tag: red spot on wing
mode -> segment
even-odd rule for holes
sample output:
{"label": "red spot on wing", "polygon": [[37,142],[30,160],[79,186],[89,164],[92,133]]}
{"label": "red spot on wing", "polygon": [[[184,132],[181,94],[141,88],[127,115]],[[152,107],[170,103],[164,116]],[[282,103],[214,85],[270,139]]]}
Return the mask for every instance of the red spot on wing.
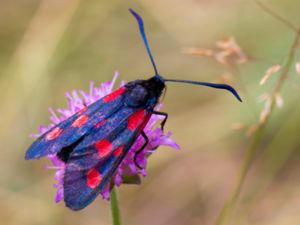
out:
{"label": "red spot on wing", "polygon": [[72,123],[72,127],[76,127],[78,128],[85,124],[88,120],[88,116],[86,115],[82,115],[80,116]]}
{"label": "red spot on wing", "polygon": [[143,120],[144,120],[145,114],[146,113],[145,110],[141,110],[137,111],[130,116],[128,120],[128,129],[131,130],[135,130],[138,126],[142,124]]}
{"label": "red spot on wing", "polygon": [[144,128],[147,124],[152,114],[153,113],[148,113],[144,119],[142,123],[139,127],[138,133],[140,133]]}
{"label": "red spot on wing", "polygon": [[103,120],[102,120],[95,125],[95,128],[98,128],[103,125],[106,121],[105,119]]}
{"label": "red spot on wing", "polygon": [[79,113],[80,114],[81,114],[87,110],[87,107],[86,106],[80,110]]}
{"label": "red spot on wing", "polygon": [[95,188],[99,185],[102,179],[102,177],[100,173],[95,169],[92,169],[88,171],[87,176],[87,184],[89,187],[94,189]]}
{"label": "red spot on wing", "polygon": [[124,147],[125,146],[119,146],[119,147],[115,149],[113,153],[114,155],[114,156],[118,157],[122,154]]}
{"label": "red spot on wing", "polygon": [[46,135],[46,139],[48,140],[52,140],[59,136],[59,135],[62,131],[63,130],[58,127],[56,127],[56,128],[51,131],[51,132]]}
{"label": "red spot on wing", "polygon": [[100,156],[103,157],[107,156],[111,151],[112,149],[112,143],[107,140],[104,139],[99,141],[95,144],[95,146]]}
{"label": "red spot on wing", "polygon": [[118,89],[104,97],[103,100],[105,102],[109,102],[115,99],[119,96],[120,96],[126,89],[122,87]]}

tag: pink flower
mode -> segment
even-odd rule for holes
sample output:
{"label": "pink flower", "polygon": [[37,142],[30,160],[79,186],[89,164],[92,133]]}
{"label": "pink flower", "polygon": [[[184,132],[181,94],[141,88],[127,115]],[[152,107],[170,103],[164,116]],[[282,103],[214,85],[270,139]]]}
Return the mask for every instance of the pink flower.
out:
{"label": "pink flower", "polygon": [[[136,151],[138,151],[145,141],[139,136],[121,163],[112,179],[113,179],[115,185],[119,186],[124,182],[128,182],[128,178],[139,178],[139,175],[146,176],[146,172],[147,160],[150,155],[156,151],[159,146],[163,145],[171,147],[175,149],[179,149],[179,147],[175,141],[171,137],[171,132],[164,134],[161,128],[156,128],[155,125],[158,121],[162,119],[161,116],[153,115],[144,129],[144,130],[149,139],[149,142],[145,149],[137,156],[137,163],[144,168],[142,169],[138,168],[134,162],[134,156]],[[94,86],[94,82],[90,82],[89,92],[85,92],[81,90],[78,91],[74,90],[70,93],[66,92],[66,96],[68,101],[68,108],[60,108],[56,110],[49,108],[51,123],[47,126],[41,126],[39,130],[39,134],[33,135],[33,137],[37,137],[49,130],[53,126],[63,121],[82,109],[87,105],[92,103],[112,92],[116,80],[118,76],[118,72],[116,72],[112,80],[103,83],[98,86]],[[46,166],[46,168],[52,168],[56,169],[55,177],[56,183],[54,186],[57,191],[55,201],[58,202],[64,198],[63,187],[63,180],[66,164],[55,155],[49,155],[48,158],[52,161],[52,166]],[[110,189],[106,188],[101,194],[103,198],[109,200],[110,196]],[[156,108],[158,111],[162,106],[160,103]],[[123,86],[126,82],[122,81],[120,86]],[[133,181],[129,181],[129,183],[133,183]]]}

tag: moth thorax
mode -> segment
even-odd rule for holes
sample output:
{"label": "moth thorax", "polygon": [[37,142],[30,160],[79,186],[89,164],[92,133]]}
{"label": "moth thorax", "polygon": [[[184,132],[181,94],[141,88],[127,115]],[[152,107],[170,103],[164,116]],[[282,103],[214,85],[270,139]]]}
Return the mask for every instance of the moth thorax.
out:
{"label": "moth thorax", "polygon": [[136,84],[128,89],[128,91],[126,94],[126,101],[129,106],[136,107],[140,107],[145,106],[149,98],[150,97],[149,92],[145,87],[139,84]]}

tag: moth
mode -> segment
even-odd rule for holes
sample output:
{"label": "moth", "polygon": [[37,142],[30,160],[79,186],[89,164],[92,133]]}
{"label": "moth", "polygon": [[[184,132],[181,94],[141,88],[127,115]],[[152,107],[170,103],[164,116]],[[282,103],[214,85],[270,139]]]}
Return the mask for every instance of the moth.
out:
{"label": "moth", "polygon": [[64,199],[66,206],[73,210],[79,210],[84,208],[92,202],[97,196],[110,182],[118,167],[137,138],[141,135],[145,141],[143,145],[135,154],[134,161],[139,168],[136,158],[139,153],[141,153],[149,141],[147,136],[143,130],[152,115],[159,115],[164,118],[161,123],[161,128],[163,129],[169,115],[164,112],[155,111],[155,107],[158,103],[160,97],[164,91],[166,82],[176,82],[193,84],[228,90],[240,101],[242,101],[235,89],[226,84],[219,84],[186,80],[167,79],[159,74],[146,37],[143,20],[135,11],[129,9],[131,13],[137,21],[140,33],[155,72],[154,76],[145,80],[137,80],[130,82],[104,97],[86,107],[64,121],[58,124],[42,135],[30,146],[26,153],[25,160],[36,159],[49,155],[55,155],[66,164],[66,168],[64,176]]}

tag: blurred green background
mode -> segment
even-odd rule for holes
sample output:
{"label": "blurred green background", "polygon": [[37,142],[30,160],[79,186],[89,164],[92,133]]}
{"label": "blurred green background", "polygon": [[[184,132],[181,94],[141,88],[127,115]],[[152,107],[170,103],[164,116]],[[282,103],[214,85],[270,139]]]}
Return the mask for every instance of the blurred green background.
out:
{"label": "blurred green background", "polygon": [[[0,166],[0,224],[7,225],[64,224],[77,225],[81,224],[98,225],[111,224],[109,203],[99,198],[83,211],[73,213],[62,204],[54,204],[55,190],[52,185],[54,172],[41,168],[49,162],[45,159],[30,162],[24,160],[25,151],[33,141],[28,135],[37,132],[39,125],[49,123],[48,107],[66,107],[65,92],[74,89],[88,90],[89,81],[101,82],[110,80],[115,70],[120,70],[120,79],[130,80],[147,78],[154,73],[138,32],[136,23],[127,10],[131,6],[143,16],[151,47],[161,74],[171,78],[191,79],[205,81],[217,81],[222,73],[232,74],[232,83],[239,91],[244,101],[242,105],[227,93],[216,90],[185,85],[169,84],[167,93],[164,99],[164,110],[170,114],[166,129],[171,131],[183,150],[177,151],[162,147],[149,160],[148,175],[140,186],[123,185],[118,191],[124,224],[137,225],[156,225],[171,224],[208,225],[214,223],[227,196],[231,193],[250,139],[246,137],[244,131],[234,131],[231,124],[238,122],[250,125],[257,123],[263,104],[257,101],[257,97],[272,88],[279,74],[275,75],[263,86],[258,85],[266,69],[276,63],[284,62],[295,33],[266,13],[253,1],[231,0],[156,0],[134,1],[114,0],[110,1],[84,0],[1,0],[0,5],[0,86],[1,93],[0,124],[1,161]],[[300,224],[300,165],[300,136],[299,78],[293,68],[283,90],[284,107],[275,110],[267,129],[230,224],[274,225],[281,224]],[[188,47],[199,47],[212,48],[222,36],[233,36],[252,60],[238,66],[238,72],[217,62],[210,58],[190,56],[182,53],[182,49]],[[300,0],[265,0],[268,6],[296,25],[300,24]]]}

